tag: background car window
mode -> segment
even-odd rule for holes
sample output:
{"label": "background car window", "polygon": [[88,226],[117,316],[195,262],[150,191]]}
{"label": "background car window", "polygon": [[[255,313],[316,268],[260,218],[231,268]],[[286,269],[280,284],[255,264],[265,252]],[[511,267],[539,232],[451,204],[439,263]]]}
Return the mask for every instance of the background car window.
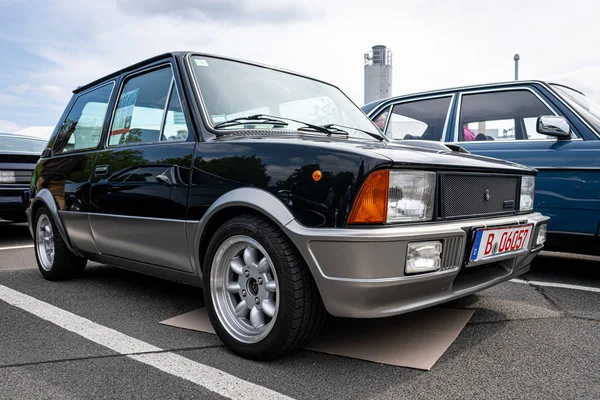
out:
{"label": "background car window", "polygon": [[173,77],[170,66],[134,77],[127,81],[119,98],[117,110],[114,115],[109,138],[109,145],[116,145],[149,142],[156,142],[161,140],[160,132],[169,91]]}
{"label": "background car window", "polygon": [[53,154],[59,154],[71,151],[86,149],[95,148],[99,143],[106,114],[108,102],[113,88],[113,84],[109,84],[88,92],[78,97],[65,120],[59,129],[58,134],[53,146]]}
{"label": "background car window", "polygon": [[438,141],[442,139],[443,132],[451,100],[451,96],[445,97],[407,102],[395,105],[390,116],[386,132],[387,136],[393,139],[410,139],[431,140]]}
{"label": "background car window", "polygon": [[528,90],[513,90],[463,95],[461,101],[460,122],[458,136],[459,141],[486,141],[497,140],[502,141],[546,139],[550,137],[536,132],[536,120],[539,115],[555,115],[541,100]]}
{"label": "background car window", "polygon": [[41,140],[37,138],[24,137],[5,135],[0,135],[0,152],[25,152],[41,154],[44,149],[45,149],[47,142],[46,140]]}
{"label": "background car window", "polygon": [[188,139],[189,133],[188,127],[186,123],[178,93],[175,85],[173,85],[170,96],[169,104],[165,121],[163,133],[161,140],[167,140],[184,141]]}

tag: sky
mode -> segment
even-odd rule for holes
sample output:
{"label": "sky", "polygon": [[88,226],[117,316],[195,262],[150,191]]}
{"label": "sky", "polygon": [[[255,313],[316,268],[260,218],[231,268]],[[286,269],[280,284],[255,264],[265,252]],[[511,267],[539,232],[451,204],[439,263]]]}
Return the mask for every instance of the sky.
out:
{"label": "sky", "polygon": [[387,45],[393,52],[393,95],[464,85],[506,81],[514,79],[513,54],[520,53],[520,78],[550,80],[574,86],[600,101],[600,47],[596,46],[598,36],[597,19],[600,14],[600,1],[513,0],[380,0],[373,2],[350,0],[40,0],[0,0],[0,132],[10,132],[32,126],[55,126],[75,87],[151,56],[174,50],[193,50],[255,61],[307,74],[338,85],[358,106],[363,105],[364,53],[377,44]]}

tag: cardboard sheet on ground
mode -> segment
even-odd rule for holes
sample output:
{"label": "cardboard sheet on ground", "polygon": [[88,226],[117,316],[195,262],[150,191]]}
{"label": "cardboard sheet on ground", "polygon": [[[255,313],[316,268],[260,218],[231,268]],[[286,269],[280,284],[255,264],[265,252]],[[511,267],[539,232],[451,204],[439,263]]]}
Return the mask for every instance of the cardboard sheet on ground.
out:
{"label": "cardboard sheet on ground", "polygon": [[[473,314],[473,310],[431,308],[389,318],[369,320],[330,318],[324,330],[317,338],[307,345],[304,349],[380,363],[424,370],[429,370],[458,336]],[[204,307],[190,312],[165,320],[159,323],[180,328],[215,334]]]}

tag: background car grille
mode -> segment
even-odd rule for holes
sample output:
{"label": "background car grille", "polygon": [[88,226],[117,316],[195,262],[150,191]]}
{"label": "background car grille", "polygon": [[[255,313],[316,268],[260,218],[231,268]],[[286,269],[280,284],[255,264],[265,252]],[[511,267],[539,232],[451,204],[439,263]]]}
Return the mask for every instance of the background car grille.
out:
{"label": "background car grille", "polygon": [[[452,218],[469,217],[493,214],[511,213],[517,210],[519,177],[513,176],[502,176],[490,174],[469,175],[465,174],[443,174],[441,180],[442,200],[440,218]],[[486,191],[489,191],[489,200],[486,200]]]}

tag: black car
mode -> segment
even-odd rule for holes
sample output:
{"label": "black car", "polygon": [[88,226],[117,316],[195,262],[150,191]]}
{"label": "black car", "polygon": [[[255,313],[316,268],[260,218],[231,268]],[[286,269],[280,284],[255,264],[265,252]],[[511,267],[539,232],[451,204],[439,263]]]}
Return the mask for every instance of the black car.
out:
{"label": "black car", "polygon": [[0,134],[0,219],[8,220],[14,222],[26,222],[26,217],[25,210],[27,206],[29,188],[31,183],[32,173],[39,158],[42,152],[46,146],[47,140],[33,137],[23,136],[12,134]]}
{"label": "black car", "polygon": [[40,272],[49,280],[63,279],[83,273],[88,259],[203,287],[204,298],[213,327],[226,345],[243,356],[262,359],[273,358],[302,346],[320,330],[327,313],[342,317],[373,318],[403,313],[471,294],[524,273],[544,243],[547,217],[532,211],[535,170],[507,162],[473,156],[439,143],[392,144],[338,88],[318,80],[257,64],[191,52],[162,54],[76,89],[35,170],[28,213]]}

